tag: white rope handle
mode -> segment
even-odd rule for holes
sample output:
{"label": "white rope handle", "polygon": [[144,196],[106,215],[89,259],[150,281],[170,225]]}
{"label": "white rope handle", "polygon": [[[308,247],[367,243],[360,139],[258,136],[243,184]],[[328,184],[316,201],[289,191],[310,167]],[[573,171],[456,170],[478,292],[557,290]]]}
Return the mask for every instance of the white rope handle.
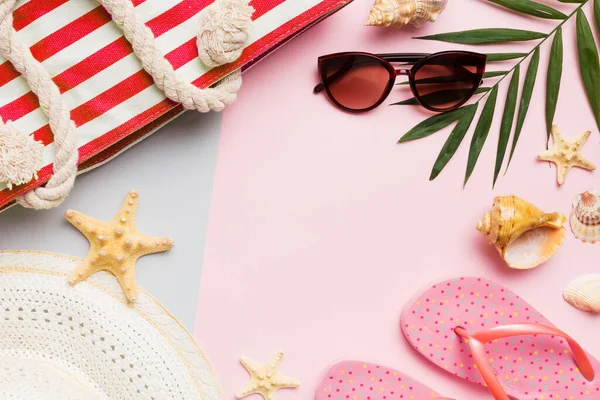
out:
{"label": "white rope handle", "polygon": [[[0,52],[26,80],[34,94],[38,97],[41,108],[47,116],[54,136],[55,157],[53,174],[44,187],[39,187],[16,200],[25,208],[44,209],[55,207],[62,203],[72,189],[77,172],[78,153],[75,134],[75,126],[70,117],[70,112],[61,99],[60,92],[45,69],[32,55],[27,47],[18,42],[13,27],[13,10],[17,0],[0,0]],[[241,73],[238,69],[213,87],[200,89],[180,77],[157,47],[153,33],[143,22],[137,19],[131,0],[99,0],[132,45],[134,52],[140,59],[143,67],[153,78],[155,83],[169,99],[182,104],[185,109],[195,109],[201,112],[220,111],[236,99],[236,94],[241,85]],[[239,57],[247,41],[254,9],[247,4],[247,0],[217,0],[207,10],[203,30],[198,34],[199,57],[209,68],[231,62]],[[0,154],[0,176],[8,185],[25,183],[36,176],[36,170],[42,162],[40,145],[32,140],[19,144]],[[9,121],[5,125],[0,119],[0,141],[12,139],[18,134]]]}
{"label": "white rope handle", "polygon": [[33,93],[38,97],[41,108],[48,117],[51,129],[54,134],[55,150],[54,173],[47,183],[45,187],[40,187],[17,199],[18,203],[26,207],[38,209],[45,209],[58,206],[68,194],[73,186],[77,170],[78,153],[75,141],[75,124],[71,121],[69,110],[61,100],[59,90],[44,67],[34,58],[28,48],[18,42],[13,26],[13,18],[12,13],[16,0],[4,0],[0,5],[0,52],[27,81]]}
{"label": "white rope handle", "polygon": [[[187,109],[195,109],[201,112],[220,111],[228,104],[233,102],[241,85],[241,75],[238,70],[223,80],[213,88],[200,89],[188,82],[183,80],[176,72],[157,47],[155,38],[152,32],[145,23],[136,17],[134,8],[130,0],[99,0],[100,4],[110,13],[114,21],[123,31],[126,38],[132,45],[133,50],[142,63],[143,67],[153,78],[156,85],[162,90],[168,98],[183,105]],[[244,27],[249,26],[253,9],[240,1],[235,2],[224,0],[229,4],[240,4],[244,6],[242,10],[230,16],[241,14],[245,17],[240,22]],[[220,6],[221,10],[227,11],[227,7]]]}

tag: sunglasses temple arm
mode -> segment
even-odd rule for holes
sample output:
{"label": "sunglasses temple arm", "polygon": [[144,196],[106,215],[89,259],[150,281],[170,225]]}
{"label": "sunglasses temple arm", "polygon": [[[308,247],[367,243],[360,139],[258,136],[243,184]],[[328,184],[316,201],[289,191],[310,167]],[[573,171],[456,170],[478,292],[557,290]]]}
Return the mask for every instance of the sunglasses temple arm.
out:
{"label": "sunglasses temple arm", "polygon": [[323,83],[319,83],[314,87],[313,92],[314,93],[316,94],[324,90],[325,88],[325,87]]}

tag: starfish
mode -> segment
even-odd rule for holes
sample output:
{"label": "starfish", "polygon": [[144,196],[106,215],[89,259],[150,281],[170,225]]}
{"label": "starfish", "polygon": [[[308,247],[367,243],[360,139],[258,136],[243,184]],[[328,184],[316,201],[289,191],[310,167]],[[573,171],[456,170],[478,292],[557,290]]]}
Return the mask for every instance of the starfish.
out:
{"label": "starfish", "polygon": [[557,125],[553,125],[551,130],[553,139],[553,147],[538,155],[538,159],[553,162],[557,165],[557,177],[559,185],[563,184],[567,174],[572,167],[578,167],[593,171],[596,167],[593,163],[583,157],[580,153],[581,149],[585,144],[591,133],[590,131],[585,132],[572,142],[565,139],[560,132]]}
{"label": "starfish", "polygon": [[135,302],[138,295],[138,289],[135,277],[135,263],[138,258],[145,255],[165,251],[171,249],[175,243],[171,239],[146,236],[137,231],[135,223],[138,195],[137,191],[130,191],[116,216],[108,222],[100,221],[73,210],[66,211],[65,218],[85,236],[90,243],[90,249],[87,255],[72,273],[68,280],[69,285],[74,285],[101,270],[107,271],[115,276],[123,290],[128,302]]}
{"label": "starfish", "polygon": [[244,357],[241,358],[240,362],[246,369],[250,375],[250,382],[247,387],[236,394],[236,398],[239,399],[254,394],[261,394],[265,400],[271,400],[274,398],[276,391],[282,388],[295,388],[301,385],[297,380],[288,378],[280,374],[278,370],[278,366],[284,354],[279,351],[272,359],[269,364],[258,364]]}

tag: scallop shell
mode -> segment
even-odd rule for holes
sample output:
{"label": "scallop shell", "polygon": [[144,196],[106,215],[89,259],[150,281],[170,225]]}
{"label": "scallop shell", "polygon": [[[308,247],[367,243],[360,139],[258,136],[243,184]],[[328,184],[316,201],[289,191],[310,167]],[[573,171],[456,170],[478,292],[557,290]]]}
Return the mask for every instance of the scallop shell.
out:
{"label": "scallop shell", "polygon": [[536,267],[550,258],[558,249],[562,243],[566,232],[563,225],[567,218],[561,213],[546,213],[530,203],[516,196],[502,196],[495,198],[492,208],[477,224],[477,228],[496,248],[509,267],[516,269],[528,269]]}
{"label": "scallop shell", "polygon": [[600,241],[600,194],[595,190],[590,190],[575,197],[573,203],[573,210],[570,219],[571,229],[575,237],[584,242],[593,243]]}
{"label": "scallop shell", "polygon": [[372,8],[365,24],[367,26],[375,26],[399,28],[408,24],[418,27],[422,26],[425,21],[435,22],[440,14],[445,8],[448,0],[376,0],[373,8]]}
{"label": "scallop shell", "polygon": [[568,285],[563,292],[563,296],[565,300],[574,307],[584,311],[600,313],[600,274],[592,274],[580,277]]}

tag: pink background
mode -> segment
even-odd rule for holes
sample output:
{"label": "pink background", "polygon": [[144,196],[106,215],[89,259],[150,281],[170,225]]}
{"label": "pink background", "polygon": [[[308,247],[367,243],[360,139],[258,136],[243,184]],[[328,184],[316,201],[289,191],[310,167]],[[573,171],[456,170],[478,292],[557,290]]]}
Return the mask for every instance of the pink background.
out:
{"label": "pink background", "polygon": [[[561,292],[566,283],[584,273],[600,272],[600,245],[586,245],[569,236],[555,257],[537,269],[524,272],[509,270],[474,227],[496,195],[517,194],[546,210],[570,213],[572,196],[597,185],[597,174],[579,169],[572,170],[563,188],[556,185],[555,167],[535,160],[545,146],[544,99],[548,44],[543,47],[541,66],[530,112],[512,166],[493,191],[491,185],[499,125],[508,79],[502,85],[494,125],[471,180],[463,191],[462,185],[471,134],[466,137],[456,155],[434,183],[427,180],[433,164],[450,130],[404,145],[394,144],[402,134],[430,114],[417,107],[383,106],[366,115],[348,115],[334,108],[323,95],[312,95],[312,88],[317,81],[316,60],[319,55],[355,49],[374,52],[431,52],[462,47],[458,45],[412,40],[411,36],[482,27],[519,27],[550,32],[556,21],[532,21],[498,10],[483,1],[452,0],[439,21],[418,31],[410,28],[397,31],[362,27],[372,1],[358,0],[283,48],[247,73],[239,101],[225,112],[220,147],[195,334],[216,369],[228,400],[248,382],[248,375],[237,360],[243,355],[264,363],[279,349],[285,352],[280,371],[303,382],[299,389],[279,391],[277,399],[311,399],[326,367],[341,359],[357,359],[386,365],[408,373],[445,395],[463,399],[487,397],[485,389],[462,382],[429,363],[408,346],[398,330],[400,311],[409,298],[436,281],[461,276],[480,276],[495,280],[520,294],[554,323],[577,338],[590,353],[600,356],[597,318],[572,308],[562,301]],[[600,160],[600,136],[585,98],[577,64],[573,20],[565,28],[565,73],[556,120],[566,135],[573,137],[588,129],[594,131],[583,152],[590,160]],[[531,49],[532,43],[478,48],[482,52]],[[408,89],[395,89],[386,103],[411,97]],[[489,65],[489,70],[511,68],[509,63]]]}

